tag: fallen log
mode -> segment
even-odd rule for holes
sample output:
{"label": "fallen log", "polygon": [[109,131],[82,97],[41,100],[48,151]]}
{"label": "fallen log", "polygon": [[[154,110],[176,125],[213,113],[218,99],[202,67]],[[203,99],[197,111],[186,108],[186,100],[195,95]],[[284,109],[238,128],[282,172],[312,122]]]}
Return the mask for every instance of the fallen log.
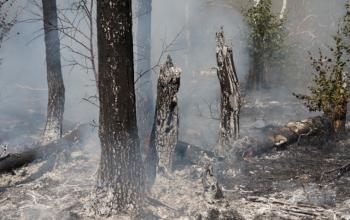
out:
{"label": "fallen log", "polygon": [[36,160],[44,159],[48,158],[51,154],[57,154],[67,149],[69,149],[73,146],[81,142],[89,126],[86,124],[82,124],[77,126],[66,134],[60,139],[43,145],[39,144],[35,146],[28,147],[18,152],[8,152],[3,155],[0,159],[0,173],[8,172],[12,172],[14,169],[19,168]]}
{"label": "fallen log", "polygon": [[[260,130],[259,135],[248,137],[244,140],[238,140],[228,151],[230,152],[225,155],[233,155],[237,158],[246,158],[260,156],[275,150],[283,150],[287,147],[300,141],[304,137],[313,137],[322,136],[327,137],[332,134],[330,121],[327,118],[320,116],[315,117],[295,122],[290,122],[281,127],[276,127],[268,126]],[[198,164],[205,157],[218,160],[223,160],[226,158],[218,156],[212,151],[204,150],[202,147],[196,146],[179,140],[175,150],[176,156],[178,156],[192,164]]]}
{"label": "fallen log", "polygon": [[290,122],[285,125],[281,127],[267,127],[262,129],[262,133],[255,137],[249,137],[248,143],[249,142],[248,146],[233,147],[234,154],[239,157],[244,158],[259,156],[266,153],[270,152],[274,150],[282,150],[291,145],[299,142],[302,137],[313,136],[321,136],[328,137],[332,134],[331,129],[331,123],[326,117],[318,116],[304,120],[295,122]]}

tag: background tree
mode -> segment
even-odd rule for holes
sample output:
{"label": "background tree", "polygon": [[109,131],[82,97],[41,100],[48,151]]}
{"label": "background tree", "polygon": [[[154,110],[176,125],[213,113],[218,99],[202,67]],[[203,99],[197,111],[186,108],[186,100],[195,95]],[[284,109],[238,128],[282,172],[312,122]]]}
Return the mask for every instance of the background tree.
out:
{"label": "background tree", "polygon": [[[72,68],[79,67],[92,75],[97,89],[98,85],[97,53],[96,36],[96,0],[75,0],[67,7],[58,9],[59,30],[63,40],[61,43],[62,45],[62,49],[70,52],[70,58],[65,57],[61,58]],[[97,98],[97,96],[93,96],[92,98]],[[96,101],[95,99],[90,101]]]}
{"label": "background tree", "polygon": [[13,6],[14,0],[3,0],[1,1],[0,2],[0,48],[3,41],[6,37],[13,26],[16,22],[16,16],[13,18],[9,18],[9,11]]}
{"label": "background tree", "polygon": [[60,44],[58,26],[57,11],[56,0],[42,0],[44,29],[45,37],[46,57],[47,71],[48,93],[47,119],[43,137],[43,143],[50,141],[59,139],[62,135],[62,125],[64,109],[65,95],[65,91],[61,67],[60,52]]}
{"label": "background tree", "polygon": [[148,143],[147,139],[151,132],[152,122],[152,118],[154,110],[154,101],[152,87],[152,80],[151,51],[151,34],[152,0],[138,0],[137,3],[137,14],[136,12],[137,20],[136,45],[137,45],[136,60],[136,73],[143,76],[138,81],[136,85],[137,89],[137,105],[138,125],[141,142],[144,144]]}
{"label": "background tree", "polygon": [[314,70],[313,86],[309,87],[310,95],[295,94],[295,96],[303,101],[310,111],[322,111],[327,118],[329,118],[332,123],[332,129],[334,133],[341,133],[345,131],[346,118],[347,114],[347,105],[350,97],[349,80],[349,70],[350,38],[350,2],[345,3],[346,13],[341,21],[339,30],[333,38],[334,40],[334,47],[329,47],[331,54],[328,58],[320,49],[319,52],[319,57],[316,58],[311,55],[310,56]]}
{"label": "background tree", "polygon": [[282,55],[282,51],[286,34],[284,14],[284,3],[280,16],[273,14],[272,9],[272,4],[271,0],[261,0],[259,1],[255,1],[254,5],[244,12],[245,20],[248,25],[249,29],[248,48],[251,60],[249,73],[246,86],[247,90],[257,90],[268,87],[267,76],[271,69],[270,66],[271,66],[281,61]]}
{"label": "background tree", "polygon": [[126,212],[133,213],[139,210],[142,204],[143,192],[143,173],[142,162],[136,123],[136,112],[135,101],[133,53],[132,22],[132,9],[131,0],[102,0],[97,2],[97,25],[98,47],[98,65],[99,69],[98,78],[98,82],[100,106],[100,119],[99,134],[101,145],[101,157],[98,176],[95,205],[95,210],[98,215],[105,216],[115,215]]}

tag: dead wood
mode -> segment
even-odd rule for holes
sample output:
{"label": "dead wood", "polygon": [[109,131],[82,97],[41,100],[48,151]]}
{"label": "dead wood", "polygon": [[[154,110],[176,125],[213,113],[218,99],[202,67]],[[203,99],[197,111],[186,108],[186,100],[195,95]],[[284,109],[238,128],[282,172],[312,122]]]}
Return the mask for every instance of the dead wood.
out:
{"label": "dead wood", "polygon": [[321,207],[310,204],[300,203],[291,203],[274,199],[270,199],[262,197],[250,196],[246,200],[256,203],[262,203],[270,206],[269,212],[275,216],[284,217],[288,217],[288,219],[328,219],[333,216],[335,216],[333,212]]}
{"label": "dead wood", "polygon": [[320,136],[328,137],[331,133],[331,123],[326,117],[319,116],[311,118],[305,120],[294,122],[290,122],[285,125],[281,127],[267,127],[262,129],[262,134],[256,137],[249,137],[249,146],[242,146],[241,148],[233,149],[236,156],[246,158],[258,156],[270,152],[274,150],[282,150],[291,145],[299,142],[301,138],[305,137],[316,136]]}
{"label": "dead wood", "polygon": [[83,135],[89,126],[90,125],[84,124],[80,124],[82,125],[77,126],[66,134],[60,139],[43,145],[39,144],[38,143],[23,150],[19,152],[13,153],[7,153],[0,158],[0,173],[6,172],[10,172],[15,169],[23,166],[37,160],[43,159],[47,159],[50,155],[57,154],[67,149],[69,150],[72,146],[82,141]]}
{"label": "dead wood", "polygon": [[[281,127],[274,127],[268,126],[259,130],[262,132],[257,136],[249,137],[238,146],[238,141],[229,149],[231,155],[233,154],[238,158],[246,158],[259,156],[273,151],[274,150],[282,150],[291,145],[298,143],[303,137],[316,137],[320,136],[327,137],[332,134],[330,121],[327,118],[319,116],[295,122],[290,122]],[[198,164],[206,157],[210,159],[223,160],[226,158],[218,156],[212,151],[205,150],[201,147],[190,144],[185,142],[179,141],[175,149],[176,155],[193,164]],[[345,167],[341,170],[345,170]]]}
{"label": "dead wood", "polygon": [[198,164],[202,162],[204,157],[205,158],[213,159],[220,160],[218,161],[225,159],[222,157],[218,157],[220,156],[215,155],[215,153],[211,151],[203,149],[202,147],[196,146],[187,142],[179,141],[175,149],[176,156],[181,158],[181,159],[186,161],[189,163],[194,164]]}
{"label": "dead wood", "polygon": [[339,168],[333,169],[329,171],[323,173],[321,179],[322,180],[328,179],[327,181],[329,182],[340,179],[342,177],[347,173],[350,172],[350,162],[346,164]]}
{"label": "dead wood", "polygon": [[219,144],[219,146],[226,146],[232,144],[234,140],[238,139],[239,135],[239,117],[241,105],[241,100],[240,87],[233,59],[233,51],[231,46],[227,46],[225,41],[223,29],[222,27],[221,30],[216,34],[217,48],[216,56],[218,68],[217,69],[217,74],[219,79],[221,90],[221,101],[220,108],[221,112],[220,117]]}
{"label": "dead wood", "polygon": [[150,143],[146,153],[145,168],[147,173],[146,178],[146,185],[152,186],[156,176],[156,170],[157,170],[165,174],[172,169],[172,161],[175,149],[178,141],[179,125],[179,114],[177,94],[180,87],[180,81],[181,69],[174,66],[174,65],[170,56],[168,56],[165,64],[161,67],[157,87],[157,96],[156,107],[153,126],[151,134]]}
{"label": "dead wood", "polygon": [[205,202],[201,208],[197,210],[196,219],[199,220],[220,220],[235,219],[240,220],[244,218],[235,210],[235,207],[233,207],[229,204],[228,200],[225,199],[223,191],[217,179],[213,173],[213,168],[211,164],[206,164],[204,172],[202,176],[203,193],[203,197]]}

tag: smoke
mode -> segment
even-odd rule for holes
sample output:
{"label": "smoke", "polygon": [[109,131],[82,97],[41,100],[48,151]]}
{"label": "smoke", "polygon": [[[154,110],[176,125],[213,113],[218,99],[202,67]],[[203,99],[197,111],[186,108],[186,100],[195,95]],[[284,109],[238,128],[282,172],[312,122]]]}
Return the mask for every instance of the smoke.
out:
{"label": "smoke", "polygon": [[[172,56],[175,64],[183,70],[179,95],[180,115],[180,139],[190,141],[196,144],[210,146],[215,144],[219,122],[210,116],[208,105],[216,109],[219,99],[219,84],[214,67],[216,67],[215,52],[215,33],[223,25],[227,42],[233,46],[234,58],[239,79],[244,84],[249,68],[249,58],[246,48],[247,28],[243,20],[241,9],[247,5],[247,1],[237,0],[220,0],[216,1],[204,0],[153,0],[152,23],[152,62],[156,64],[164,46],[168,44],[179,34],[178,38],[171,47],[169,52]],[[11,31],[9,39],[3,43],[0,54],[3,59],[0,69],[0,115],[8,115],[30,121],[39,126],[35,132],[39,134],[44,126],[47,100],[47,90],[44,41],[42,34],[42,21],[17,24]],[[272,90],[259,95],[281,100],[294,100],[291,92],[304,92],[312,77],[307,51],[317,52],[318,48],[325,48],[332,43],[332,35],[336,32],[339,19],[345,12],[344,5],[346,0],[319,0],[297,1],[289,0],[286,7],[288,36],[287,41],[288,55],[282,71],[278,68],[272,72],[271,84]],[[65,120],[73,122],[87,122],[98,119],[98,108],[82,100],[82,98],[95,93],[95,84],[91,80],[94,76],[87,74],[84,70],[77,68],[70,72],[68,67],[63,69],[66,94]],[[25,8],[22,14],[22,19],[32,18],[30,11],[37,11],[34,6],[23,0],[18,3]],[[274,11],[279,14],[283,4],[283,0],[273,0]],[[154,92],[155,94],[158,71],[152,72]],[[69,1],[60,1],[59,4],[68,6]],[[62,51],[62,56],[69,57],[68,51]],[[274,112],[276,118],[284,112]],[[255,115],[246,115],[254,121]],[[303,108],[300,104],[297,108]],[[291,119],[296,116],[290,115]]]}
{"label": "smoke", "polygon": [[[215,109],[220,89],[215,69],[216,65],[216,45],[215,34],[223,25],[227,43],[232,44],[234,49],[234,58],[240,80],[243,80],[247,72],[248,62],[248,56],[245,49],[243,32],[245,28],[240,11],[229,4],[221,3],[218,4],[207,1],[195,0],[190,1],[182,0],[178,1],[164,0],[156,0],[154,3],[152,19],[153,19],[152,40],[152,57],[155,61],[161,53],[163,41],[166,44],[172,41],[176,35],[181,34],[172,47],[170,53],[173,58],[174,64],[182,69],[181,84],[179,95],[180,119],[180,139],[189,141],[199,145],[213,145],[216,140],[216,135],[218,128],[218,121],[204,118],[199,116],[199,112],[203,112],[203,115],[207,115],[208,111],[207,103],[212,103]],[[157,73],[153,75],[156,80]]]}

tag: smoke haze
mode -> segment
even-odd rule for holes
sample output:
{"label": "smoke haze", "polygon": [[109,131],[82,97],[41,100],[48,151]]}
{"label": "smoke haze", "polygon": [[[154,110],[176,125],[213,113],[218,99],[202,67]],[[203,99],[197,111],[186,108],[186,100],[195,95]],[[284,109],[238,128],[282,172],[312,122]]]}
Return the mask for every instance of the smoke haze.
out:
{"label": "smoke haze", "polygon": [[[195,143],[209,146],[215,143],[219,124],[217,120],[209,119],[208,104],[216,105],[219,98],[219,83],[214,69],[216,65],[215,54],[215,33],[223,25],[228,44],[233,44],[234,52],[234,59],[240,81],[244,84],[249,67],[249,57],[246,49],[247,29],[244,23],[241,11],[247,1],[221,0],[216,1],[202,0],[153,0],[152,23],[152,62],[156,64],[164,46],[168,44],[178,35],[179,36],[171,47],[169,52],[173,57],[174,63],[183,70],[179,98],[180,111],[181,139],[185,140],[189,139]],[[45,121],[47,93],[45,54],[42,26],[42,21],[17,24],[12,30],[8,40],[4,42],[0,51],[0,56],[3,60],[0,69],[0,115],[26,115],[31,117],[22,120],[35,121],[40,126],[36,132],[40,133]],[[279,99],[293,99],[291,92],[304,92],[311,79],[311,71],[307,51],[317,52],[318,48],[326,49],[332,42],[332,35],[336,32],[339,19],[343,16],[345,0],[319,0],[297,1],[289,0],[287,6],[287,28],[289,32],[287,41],[288,53],[286,64],[282,72],[278,68],[272,72],[272,92],[265,93]],[[65,120],[73,122],[88,122],[98,119],[98,108],[82,100],[83,97],[95,94],[95,86],[92,74],[87,74],[84,70],[76,68],[72,71],[68,68],[63,68],[64,80],[66,91]],[[34,6],[24,1],[19,1],[19,5],[26,8],[21,15],[21,19],[26,19],[34,16],[28,11],[38,11]],[[274,10],[279,14],[282,4],[282,0],[274,0]],[[156,87],[157,70],[151,73],[153,77],[154,95]],[[60,1],[61,7],[68,5],[69,1]],[[62,57],[72,56],[66,51],[62,51]]]}

